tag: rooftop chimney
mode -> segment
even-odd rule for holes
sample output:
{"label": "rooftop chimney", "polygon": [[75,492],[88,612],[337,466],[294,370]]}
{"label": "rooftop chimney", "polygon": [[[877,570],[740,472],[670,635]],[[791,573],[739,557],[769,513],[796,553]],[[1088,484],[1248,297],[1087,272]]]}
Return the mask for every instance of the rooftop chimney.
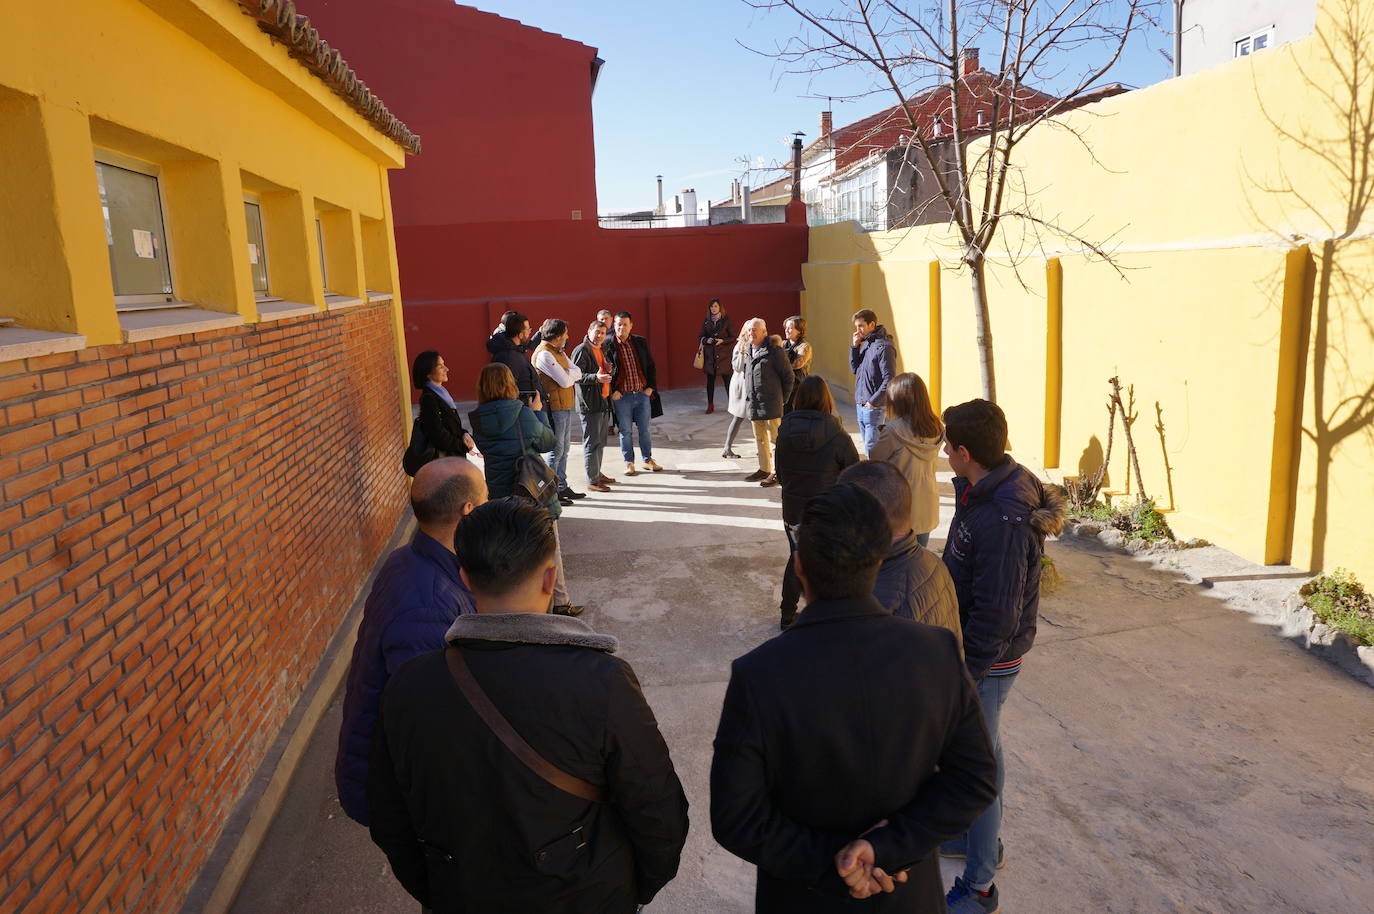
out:
{"label": "rooftop chimney", "polygon": [[824,139],[831,134],[833,127],[832,111],[822,111],[820,123],[820,138]]}
{"label": "rooftop chimney", "polygon": [[657,206],[656,213],[661,215],[664,211],[663,188],[663,182],[662,175],[657,175]]}
{"label": "rooftop chimney", "polygon": [[960,50],[959,68],[960,76],[965,77],[971,74],[979,69],[979,49],[966,47]]}

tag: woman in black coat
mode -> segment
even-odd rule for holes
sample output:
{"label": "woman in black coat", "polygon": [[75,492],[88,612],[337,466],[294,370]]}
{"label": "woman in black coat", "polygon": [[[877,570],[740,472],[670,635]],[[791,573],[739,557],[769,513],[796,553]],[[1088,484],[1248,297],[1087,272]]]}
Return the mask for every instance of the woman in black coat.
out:
{"label": "woman in black coat", "polygon": [[796,532],[807,503],[814,497],[834,485],[843,470],[859,461],[856,447],[835,415],[833,399],[823,378],[810,374],[798,384],[793,410],[783,417],[777,436],[775,472],[782,486],[782,513],[790,549],[788,561],[784,571],[780,617],[781,628],[787,629],[794,619],[801,594],[800,582],[794,572],[793,559],[796,548]]}
{"label": "woman in black coat", "polygon": [[413,363],[412,376],[413,385],[420,393],[418,424],[429,447],[435,450],[432,459],[447,456],[465,456],[475,448],[473,440],[462,424],[455,402],[443,385],[449,377],[449,371],[438,351],[426,350],[417,355]]}
{"label": "woman in black coat", "polygon": [[734,334],[730,320],[719,300],[713,297],[708,305],[708,313],[703,322],[699,339],[703,360],[702,369],[706,376],[707,414],[714,413],[714,395],[717,376],[723,377],[727,390],[731,373],[731,349],[734,344]]}

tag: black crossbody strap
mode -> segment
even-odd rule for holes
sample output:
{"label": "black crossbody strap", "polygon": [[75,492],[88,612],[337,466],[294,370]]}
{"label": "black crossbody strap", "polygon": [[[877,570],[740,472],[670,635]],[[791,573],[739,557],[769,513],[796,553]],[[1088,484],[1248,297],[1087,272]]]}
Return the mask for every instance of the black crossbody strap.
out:
{"label": "black crossbody strap", "polygon": [[461,649],[451,645],[444,653],[452,677],[472,708],[506,748],[533,772],[551,785],[565,792],[591,802],[605,802],[602,788],[567,773],[546,760],[521,737],[491,701],[474,677],[463,656]]}

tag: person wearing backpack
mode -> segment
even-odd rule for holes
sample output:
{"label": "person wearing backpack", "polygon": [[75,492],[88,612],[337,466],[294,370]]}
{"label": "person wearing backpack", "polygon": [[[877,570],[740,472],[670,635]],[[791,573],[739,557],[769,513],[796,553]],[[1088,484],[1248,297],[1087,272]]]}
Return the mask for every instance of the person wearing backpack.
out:
{"label": "person wearing backpack", "polygon": [[[505,364],[496,362],[483,367],[478,380],[478,408],[469,414],[473,435],[485,457],[484,470],[491,500],[523,493],[516,487],[521,473],[521,457],[532,457],[547,469],[541,456],[554,448],[555,433],[548,423],[538,391],[534,391],[528,406],[522,400],[514,376]],[[556,554],[557,577],[552,611],[556,614],[575,616],[580,614],[584,607],[572,603],[567,591],[560,548]],[[562,510],[556,485],[549,485],[543,503],[556,521]]]}

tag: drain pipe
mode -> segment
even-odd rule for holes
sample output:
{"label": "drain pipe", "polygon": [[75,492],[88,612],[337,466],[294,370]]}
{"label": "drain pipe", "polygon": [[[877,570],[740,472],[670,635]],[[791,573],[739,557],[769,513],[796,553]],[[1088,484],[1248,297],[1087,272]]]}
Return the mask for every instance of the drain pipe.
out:
{"label": "drain pipe", "polygon": [[1174,0],[1174,13],[1173,74],[1176,78],[1182,74],[1182,12],[1185,0]]}

